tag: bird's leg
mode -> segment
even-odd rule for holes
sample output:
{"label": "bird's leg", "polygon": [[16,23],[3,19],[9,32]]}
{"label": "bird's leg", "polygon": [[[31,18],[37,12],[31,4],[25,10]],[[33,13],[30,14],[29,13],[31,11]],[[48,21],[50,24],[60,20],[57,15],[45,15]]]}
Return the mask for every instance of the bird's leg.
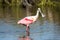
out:
{"label": "bird's leg", "polygon": [[26,28],[26,35],[29,36],[30,35],[30,31],[29,33],[30,27],[28,25]]}

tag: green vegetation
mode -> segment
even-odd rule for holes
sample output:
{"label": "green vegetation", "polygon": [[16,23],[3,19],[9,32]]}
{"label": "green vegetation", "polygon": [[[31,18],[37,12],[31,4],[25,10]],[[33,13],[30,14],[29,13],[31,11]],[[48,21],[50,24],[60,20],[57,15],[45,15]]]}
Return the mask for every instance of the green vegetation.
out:
{"label": "green vegetation", "polygon": [[20,5],[21,4],[21,0],[0,0],[0,5],[4,5],[2,4],[10,6]]}
{"label": "green vegetation", "polygon": [[[35,0],[34,1],[37,6],[47,6],[45,5],[50,6],[56,6],[56,4],[60,4],[59,1],[60,0],[55,0],[57,1],[53,0],[52,1],[50,0],[37,0],[39,1]],[[3,5],[5,3],[12,6],[15,5],[21,5],[22,1],[23,0],[0,0],[0,6],[2,4]]]}
{"label": "green vegetation", "polygon": [[[39,7],[43,9],[46,8],[53,8],[55,11],[55,9],[59,11],[60,9],[60,0],[40,0],[36,1],[38,0],[32,0],[36,3],[33,3],[37,6],[35,7]],[[0,6],[21,6],[23,1],[25,0],[0,0]]]}

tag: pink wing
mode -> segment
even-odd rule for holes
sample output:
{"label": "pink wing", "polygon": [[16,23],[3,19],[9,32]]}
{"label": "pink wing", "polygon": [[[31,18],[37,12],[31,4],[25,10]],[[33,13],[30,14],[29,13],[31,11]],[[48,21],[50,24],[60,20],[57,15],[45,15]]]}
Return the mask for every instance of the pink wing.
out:
{"label": "pink wing", "polygon": [[25,24],[25,25],[33,23],[33,20],[32,19],[24,18],[23,19],[18,21],[18,24]]}

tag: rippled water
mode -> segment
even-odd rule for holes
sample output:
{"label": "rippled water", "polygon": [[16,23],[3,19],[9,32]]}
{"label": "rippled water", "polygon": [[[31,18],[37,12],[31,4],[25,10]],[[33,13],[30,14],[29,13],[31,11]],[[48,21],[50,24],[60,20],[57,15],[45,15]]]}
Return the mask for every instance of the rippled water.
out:
{"label": "rippled water", "polygon": [[[5,7],[5,8],[2,8],[0,9],[0,40],[18,40],[19,37],[23,36],[23,35],[26,35],[26,32],[25,29],[26,27],[22,25],[18,25],[17,22],[19,19],[22,19],[23,17],[27,16],[26,12],[25,12],[25,9],[22,9],[22,8],[17,8],[16,7],[14,8],[13,6],[11,9],[10,7]],[[46,17],[44,18],[41,17],[41,14],[36,22],[30,25],[31,27],[30,27],[30,36],[33,40],[60,40],[60,25],[59,24],[60,24],[60,21],[59,21],[60,19],[59,19],[60,18],[58,13],[55,13],[55,14],[53,13],[53,15],[51,15],[49,14],[49,15],[46,14]],[[53,16],[53,17],[50,17],[50,16]],[[32,14],[31,15],[32,15]],[[50,15],[50,16],[49,16]]]}

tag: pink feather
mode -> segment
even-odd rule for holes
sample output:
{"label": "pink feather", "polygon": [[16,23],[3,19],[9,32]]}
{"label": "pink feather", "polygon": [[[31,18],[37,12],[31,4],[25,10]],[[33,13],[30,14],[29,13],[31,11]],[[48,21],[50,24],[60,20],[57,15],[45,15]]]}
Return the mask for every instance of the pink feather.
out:
{"label": "pink feather", "polygon": [[27,25],[32,23],[34,21],[32,19],[24,18],[20,20],[19,19],[18,24],[22,24]]}

